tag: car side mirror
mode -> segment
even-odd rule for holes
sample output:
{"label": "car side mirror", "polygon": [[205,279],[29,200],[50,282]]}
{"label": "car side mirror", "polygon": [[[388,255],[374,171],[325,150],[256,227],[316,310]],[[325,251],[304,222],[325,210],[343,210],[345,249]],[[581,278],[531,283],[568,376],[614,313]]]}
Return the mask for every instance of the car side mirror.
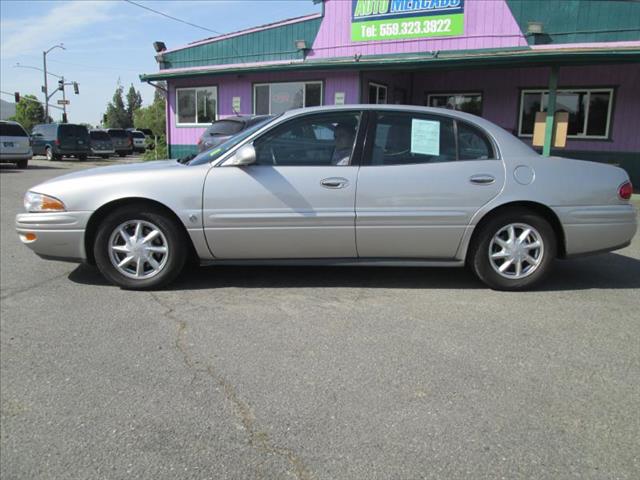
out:
{"label": "car side mirror", "polygon": [[251,144],[247,144],[242,147],[229,159],[224,163],[224,166],[245,166],[253,164],[256,162],[256,152],[254,146]]}

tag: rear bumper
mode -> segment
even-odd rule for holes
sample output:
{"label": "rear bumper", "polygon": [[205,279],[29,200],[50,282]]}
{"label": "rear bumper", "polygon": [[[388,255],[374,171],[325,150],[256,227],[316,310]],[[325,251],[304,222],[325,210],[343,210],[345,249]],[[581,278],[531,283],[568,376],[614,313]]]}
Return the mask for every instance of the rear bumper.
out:
{"label": "rear bumper", "polygon": [[28,151],[30,152],[20,154],[0,153],[0,162],[5,162],[9,163],[19,161],[26,160],[30,160],[33,155],[32,151]]}
{"label": "rear bumper", "polygon": [[[78,262],[84,262],[87,258],[84,244],[85,230],[88,220],[93,212],[57,212],[53,213],[25,213],[16,215],[16,230],[21,242],[41,257]],[[28,233],[35,234],[35,239],[29,240],[25,237]]]}
{"label": "rear bumper", "polygon": [[94,155],[107,155],[114,154],[116,153],[114,149],[105,150],[97,149],[93,149],[92,147],[91,152]]}
{"label": "rear bumper", "polygon": [[573,256],[604,252],[623,248],[630,243],[637,230],[637,211],[633,205],[628,204],[624,205],[554,208],[560,220],[564,230],[567,256]]}

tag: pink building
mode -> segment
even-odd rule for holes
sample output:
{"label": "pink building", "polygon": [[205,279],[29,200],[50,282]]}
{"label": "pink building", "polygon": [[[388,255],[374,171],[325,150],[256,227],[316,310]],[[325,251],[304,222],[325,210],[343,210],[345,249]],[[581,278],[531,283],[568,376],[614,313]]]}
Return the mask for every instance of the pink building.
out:
{"label": "pink building", "polygon": [[157,56],[159,72],[141,75],[142,81],[167,83],[167,142],[174,158],[195,152],[198,139],[211,121],[235,114],[275,114],[293,108],[323,104],[388,103],[423,105],[459,109],[485,117],[528,142],[531,138],[535,114],[555,101],[555,110],[569,112],[568,145],[553,154],[616,163],[628,170],[636,185],[640,183],[640,2],[538,0],[315,0],[322,12],[190,43],[185,46],[161,50]]}

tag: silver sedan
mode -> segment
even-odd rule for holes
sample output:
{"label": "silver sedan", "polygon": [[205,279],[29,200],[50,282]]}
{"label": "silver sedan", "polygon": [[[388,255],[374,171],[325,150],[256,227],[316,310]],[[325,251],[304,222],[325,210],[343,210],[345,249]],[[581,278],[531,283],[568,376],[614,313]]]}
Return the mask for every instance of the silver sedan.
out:
{"label": "silver sedan", "polygon": [[625,171],[614,166],[562,158],[545,158],[499,127],[483,119],[463,113],[422,107],[355,105],[294,110],[255,125],[222,144],[186,162],[173,160],[97,168],[62,176],[36,186],[25,194],[25,212],[16,216],[16,228],[22,242],[42,257],[95,264],[109,281],[129,289],[159,288],[174,280],[190,257],[204,264],[239,264],[469,266],[489,287],[506,290],[527,289],[541,280],[558,258],[619,249],[629,244],[637,229],[636,210],[629,201],[633,189]]}

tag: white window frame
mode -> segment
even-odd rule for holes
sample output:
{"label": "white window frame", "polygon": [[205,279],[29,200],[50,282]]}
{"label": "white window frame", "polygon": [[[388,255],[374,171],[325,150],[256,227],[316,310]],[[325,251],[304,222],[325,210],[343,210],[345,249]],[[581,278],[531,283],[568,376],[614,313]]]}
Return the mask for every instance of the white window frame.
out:
{"label": "white window frame", "polygon": [[[376,88],[375,104],[379,104],[378,101],[379,94],[378,90],[383,89],[385,90],[385,103],[383,104],[388,104],[389,100],[388,93],[388,86],[386,85],[381,84],[373,82],[369,82],[368,84],[369,88],[374,87]],[[372,98],[369,98],[369,102],[371,103]]]}
{"label": "white window frame", "polygon": [[[175,88],[175,122],[176,126],[185,127],[199,127],[211,125],[211,122],[197,123],[198,117],[197,92],[203,90],[208,90],[213,89],[215,93],[216,110],[214,114],[214,121],[218,119],[218,111],[219,107],[218,96],[218,88],[215,84],[210,86],[190,87]],[[187,90],[191,90],[195,91],[196,98],[195,101],[196,102],[195,106],[196,122],[191,122],[181,123],[179,120],[179,103],[178,96],[180,91],[184,91]]]}
{"label": "white window frame", "polygon": [[[446,92],[442,93],[433,93],[427,95],[427,106],[430,107],[432,97],[440,97],[461,96],[479,96],[481,103],[481,111],[482,109],[483,96],[482,92]],[[431,107],[434,108],[443,108],[441,107]],[[460,110],[455,110],[458,111]]]}
{"label": "white window frame", "polygon": [[[610,136],[612,107],[614,100],[614,88],[569,88],[567,89],[557,89],[557,93],[587,93],[587,98],[584,122],[582,131],[586,134],[578,135],[567,135],[567,138],[574,139],[607,140]],[[607,113],[606,127],[604,135],[586,135],[589,116],[590,99],[591,93],[609,93],[610,97]],[[522,125],[524,98],[525,94],[529,94],[536,93],[540,94],[540,111],[543,111],[542,95],[550,91],[547,89],[523,89],[520,95],[520,99],[518,125],[518,136],[525,138],[532,138],[534,134],[526,134],[522,133]]]}
{"label": "white window frame", "polygon": [[324,105],[324,88],[323,81],[317,80],[308,81],[304,80],[299,81],[285,82],[275,82],[257,83],[253,84],[253,114],[256,115],[256,102],[257,98],[256,93],[256,87],[267,86],[269,87],[269,110],[268,115],[271,115],[271,86],[275,85],[298,84],[303,83],[303,107],[306,107],[306,89],[308,84],[320,84],[320,106]]}

